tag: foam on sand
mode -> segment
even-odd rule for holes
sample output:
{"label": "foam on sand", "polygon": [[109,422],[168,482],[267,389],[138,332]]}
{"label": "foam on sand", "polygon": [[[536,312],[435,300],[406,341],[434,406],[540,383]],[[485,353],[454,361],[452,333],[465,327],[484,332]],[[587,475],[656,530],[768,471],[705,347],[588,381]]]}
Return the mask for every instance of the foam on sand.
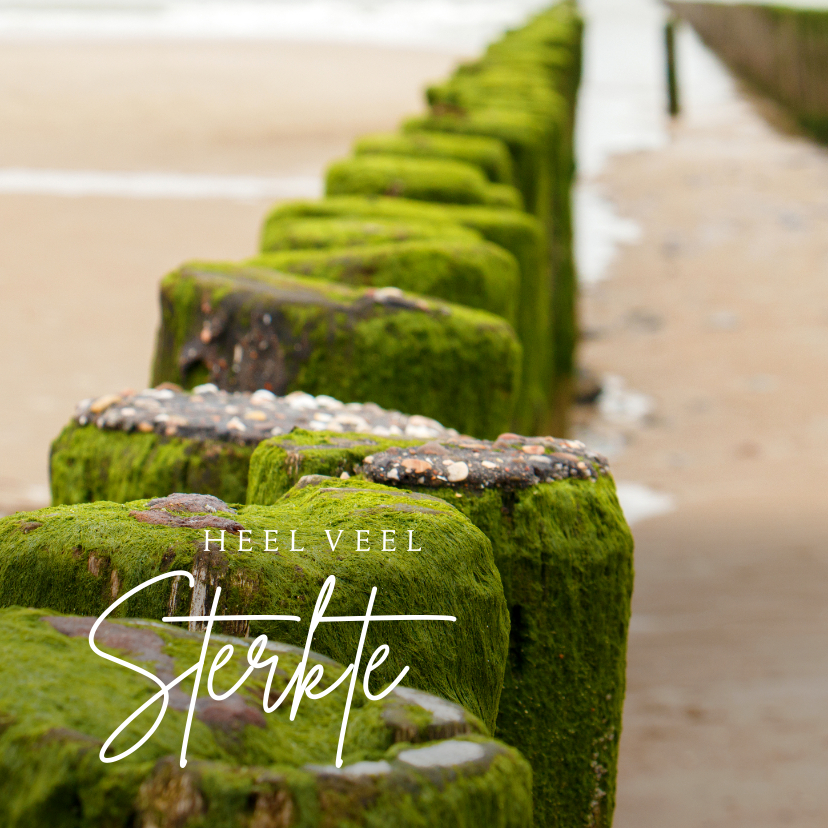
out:
{"label": "foam on sand", "polygon": [[0,168],[0,194],[47,195],[69,197],[86,197],[90,196],[151,199],[235,199],[284,198],[315,198],[322,194],[322,180],[315,176],[286,176],[278,177],[211,175],[152,172],[108,172],[104,171],[9,168]]}

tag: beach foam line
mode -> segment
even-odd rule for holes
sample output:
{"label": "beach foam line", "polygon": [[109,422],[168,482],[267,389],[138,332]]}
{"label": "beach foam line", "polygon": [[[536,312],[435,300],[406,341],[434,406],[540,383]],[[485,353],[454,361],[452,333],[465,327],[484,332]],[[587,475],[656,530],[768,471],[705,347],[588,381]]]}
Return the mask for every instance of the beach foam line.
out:
{"label": "beach foam line", "polygon": [[676,502],[672,495],[654,490],[640,483],[624,481],[616,481],[616,487],[618,499],[628,524],[632,525],[646,519],[670,513],[676,509]]}
{"label": "beach foam line", "polygon": [[602,196],[594,184],[582,181],[574,188],[575,234],[575,251],[580,285],[590,287],[607,278],[620,245],[638,243],[641,239],[642,229],[635,221],[621,217],[612,202]]}
{"label": "beach foam line", "polygon": [[507,27],[519,25],[525,18],[547,5],[550,0],[82,0],[0,0],[0,39],[28,38],[95,39],[139,38],[327,42],[339,42],[438,49],[471,54],[478,53]]}
{"label": "beach foam line", "polygon": [[45,195],[68,197],[105,197],[151,199],[219,199],[246,200],[266,198],[316,198],[323,194],[323,180],[316,176],[295,176],[273,177],[214,175],[149,172],[122,172],[12,168],[0,168],[0,194]]}

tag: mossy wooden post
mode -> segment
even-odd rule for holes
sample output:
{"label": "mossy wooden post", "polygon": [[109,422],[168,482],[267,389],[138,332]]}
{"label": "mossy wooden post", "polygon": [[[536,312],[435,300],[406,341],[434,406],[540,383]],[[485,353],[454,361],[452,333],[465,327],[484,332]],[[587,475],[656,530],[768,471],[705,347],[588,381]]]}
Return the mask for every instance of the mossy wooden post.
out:
{"label": "mossy wooden post", "polygon": [[[509,619],[489,540],[462,514],[436,497],[401,492],[363,480],[347,480],[302,481],[274,506],[247,506],[235,510],[212,497],[181,495],[121,505],[107,502],[50,508],[0,519],[0,606],[23,605],[99,616],[116,598],[164,571],[185,570],[193,574],[196,585],[166,579],[135,595],[116,609],[117,616],[155,619],[175,615],[204,615],[221,586],[218,615],[298,614],[303,622],[223,621],[217,627],[231,634],[263,634],[303,647],[315,598],[327,577],[336,576],[337,586],[326,613],[331,616],[364,615],[372,587],[378,588],[373,614],[435,614],[456,616],[457,622],[377,623],[369,628],[365,646],[371,651],[386,642],[391,652],[376,674],[378,684],[390,681],[407,665],[407,684],[458,703],[493,729],[501,690],[508,640]],[[321,624],[313,637],[316,650],[346,663],[355,654],[362,630],[358,623]],[[213,539],[206,549],[205,532]]]}
{"label": "mossy wooden post", "polygon": [[[186,768],[178,763],[191,691],[175,687],[160,727],[138,751],[112,764],[99,761],[102,742],[156,689],[146,678],[94,655],[86,638],[95,618],[50,614],[38,609],[0,609],[0,711],[0,823],[6,828],[114,828],[224,828],[229,825],[253,828],[372,828],[376,826],[462,828],[532,828],[531,770],[516,750],[489,738],[479,719],[443,699],[401,685],[380,701],[369,700],[357,681],[339,768],[334,764],[349,681],[321,699],[304,699],[291,722],[292,695],[271,713],[262,712],[267,669],[257,670],[224,702],[209,698],[203,677],[189,737]],[[107,621],[96,631],[96,642],[167,683],[200,660],[203,636],[164,625],[137,621]],[[205,673],[223,646],[230,645],[232,654],[217,675],[216,692],[224,692],[245,673],[249,640],[224,637],[207,648]],[[279,659],[271,705],[296,671],[303,654],[298,648],[270,640],[260,659]],[[324,687],[343,677],[342,665],[312,652],[306,670],[322,669]],[[107,753],[110,757],[131,746],[145,730],[137,728],[118,738]],[[382,685],[372,680],[370,691],[377,693]]]}
{"label": "mossy wooden post", "polygon": [[396,288],[357,289],[316,279],[308,279],[244,265],[193,264],[166,276],[161,285],[161,320],[154,365],[154,385],[168,380],[189,389],[208,380],[226,390],[254,390],[263,388],[282,395],[296,390],[329,395],[345,402],[373,402],[384,407],[431,417],[459,431],[485,436],[494,435],[511,421],[520,388],[521,346],[511,326],[500,317],[465,307],[404,293]]}
{"label": "mossy wooden post", "polygon": [[295,250],[264,254],[249,261],[250,265],[361,287],[393,287],[498,314],[514,326],[516,321],[520,274],[517,262],[512,254],[495,244],[481,240],[474,241],[429,239],[316,250]]}
{"label": "mossy wooden post", "polygon": [[[300,201],[277,206],[268,216],[262,229],[261,248],[264,253],[285,248],[287,239],[296,240],[297,246],[322,246],[321,239],[339,240],[344,228],[349,228],[349,240],[358,238],[350,229],[367,226],[363,238],[365,244],[371,243],[374,234],[404,222],[469,230],[509,251],[519,263],[520,272],[516,330],[523,346],[522,380],[519,400],[515,408],[512,427],[523,433],[541,433],[548,431],[549,415],[547,388],[551,357],[549,342],[549,268],[545,237],[541,225],[535,218],[516,210],[462,205],[434,204],[392,197],[333,197],[318,201]],[[375,221],[380,229],[372,230]]]}
{"label": "mossy wooden post", "polygon": [[261,253],[272,253],[295,250],[315,250],[428,240],[473,242],[482,240],[481,233],[443,216],[426,214],[418,216],[370,214],[338,215],[331,213],[317,216],[310,212],[306,216],[301,212],[306,202],[291,202],[273,210],[263,229]]}
{"label": "mossy wooden post", "polygon": [[325,435],[293,434],[261,443],[251,461],[249,500],[268,503],[279,497],[300,473],[365,475],[375,481],[443,498],[467,516],[491,539],[511,618],[509,657],[495,733],[521,750],[533,766],[536,826],[562,828],[579,825],[610,826],[614,807],[617,761],[625,683],[626,640],[632,587],[632,538],[620,508],[606,461],[577,442],[504,435],[494,443],[457,438],[421,442],[419,446],[402,441],[384,450],[377,439],[344,447],[333,445]]}
{"label": "mossy wooden post", "polygon": [[492,183],[514,184],[512,161],[505,143],[497,139],[484,136],[465,136],[426,131],[413,131],[408,133],[387,133],[365,136],[356,142],[354,150],[357,155],[375,154],[459,160],[479,167]]}
{"label": "mossy wooden post", "polygon": [[105,396],[80,402],[74,417],[51,446],[50,471],[53,505],[101,501],[125,502],[150,497],[161,491],[198,492],[213,495],[229,503],[244,503],[246,498],[250,457],[259,441],[298,428],[346,435],[349,431],[387,437],[430,438],[457,434],[431,418],[385,410],[374,404],[343,403],[331,397],[295,392],[283,398],[266,391],[228,393],[206,384],[190,394],[166,388],[148,389],[137,394]]}
{"label": "mossy wooden post", "polygon": [[666,75],[668,106],[668,114],[673,117],[680,114],[680,105],[676,47],[676,32],[678,20],[673,16],[669,16],[665,23],[664,30],[665,43]]}
{"label": "mossy wooden post", "polygon": [[678,17],[689,22],[708,46],[718,54],[734,72],[785,107],[802,128],[822,143],[828,143],[828,10],[821,8],[805,8],[792,6],[749,3],[727,4],[688,2],[668,2],[669,9]]}
{"label": "mossy wooden post", "polygon": [[344,475],[362,477],[364,458],[395,447],[415,447],[426,441],[419,439],[389,437],[385,438],[375,435],[351,435],[341,437],[329,434],[312,432],[302,429],[297,429],[288,434],[262,442],[252,458],[247,497],[248,504],[274,504],[302,478],[317,475],[339,478]]}
{"label": "mossy wooden post", "polygon": [[563,2],[536,16],[524,26],[508,32],[500,41],[491,45],[482,59],[461,65],[447,82],[430,87],[427,94],[431,110],[427,116],[410,120],[404,127],[412,131],[431,130],[457,134],[490,136],[504,141],[510,150],[515,171],[515,182],[521,192],[526,209],[536,215],[547,229],[551,259],[550,308],[553,359],[548,389],[552,431],[564,429],[573,381],[577,337],[576,296],[577,291],[572,246],[571,189],[574,172],[573,136],[575,101],[580,75],[582,22],[573,3]]}
{"label": "mossy wooden post", "polygon": [[449,159],[411,157],[392,155],[366,154],[334,163],[329,167],[326,178],[326,194],[331,195],[355,195],[394,196],[426,201],[465,204],[483,204],[516,208],[523,207],[519,191],[511,185],[491,183],[477,165]]}

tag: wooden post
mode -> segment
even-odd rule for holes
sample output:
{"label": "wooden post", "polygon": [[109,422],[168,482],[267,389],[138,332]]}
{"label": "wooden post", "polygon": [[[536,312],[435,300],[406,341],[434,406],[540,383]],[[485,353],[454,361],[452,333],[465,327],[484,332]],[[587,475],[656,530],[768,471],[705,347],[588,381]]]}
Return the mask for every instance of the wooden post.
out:
{"label": "wooden post", "polygon": [[665,37],[666,67],[668,99],[668,113],[674,117],[680,113],[680,107],[676,59],[675,34],[678,21],[672,16],[665,22]]}

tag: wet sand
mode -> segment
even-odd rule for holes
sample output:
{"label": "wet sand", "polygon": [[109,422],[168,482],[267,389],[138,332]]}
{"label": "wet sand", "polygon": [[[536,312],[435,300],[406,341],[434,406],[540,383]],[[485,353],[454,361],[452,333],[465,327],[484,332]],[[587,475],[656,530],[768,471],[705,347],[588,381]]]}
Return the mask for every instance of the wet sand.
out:
{"label": "wet sand", "polygon": [[[327,162],[348,152],[353,137],[374,130],[393,129],[402,117],[422,110],[422,86],[448,72],[455,58],[439,52],[333,44],[130,42],[102,43],[4,43],[0,53],[0,167],[268,176],[320,176]],[[48,445],[68,420],[78,399],[147,383],[157,316],[156,284],[163,274],[189,258],[235,259],[254,253],[261,220],[272,200],[178,200],[0,195],[0,351],[6,355],[5,389],[0,402],[0,513],[48,503]]]}
{"label": "wet sand", "polygon": [[607,281],[584,293],[582,309],[587,336],[581,360],[596,372],[622,375],[630,388],[652,397],[654,409],[634,425],[597,423],[604,436],[625,437],[627,446],[612,463],[616,479],[637,481],[675,496],[676,511],[635,526],[637,563],[616,828],[823,826],[828,807],[828,557],[828,512],[825,481],[828,448],[828,152],[803,139],[776,131],[742,96],[706,110],[702,117],[677,122],[664,149],[614,158],[599,182],[622,216],[638,222],[642,239],[622,248]]}

